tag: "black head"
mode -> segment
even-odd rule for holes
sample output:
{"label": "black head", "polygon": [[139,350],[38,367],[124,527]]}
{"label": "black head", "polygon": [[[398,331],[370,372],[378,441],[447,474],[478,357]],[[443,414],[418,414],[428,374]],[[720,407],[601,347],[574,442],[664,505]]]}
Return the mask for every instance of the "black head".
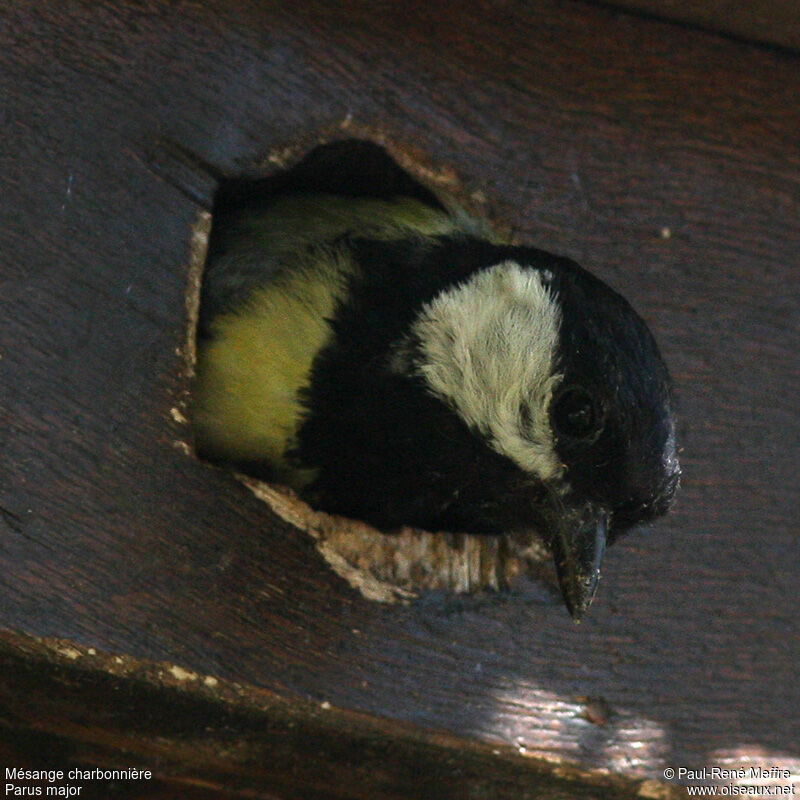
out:
{"label": "black head", "polygon": [[448,521],[481,532],[534,528],[540,532],[553,550],[564,596],[573,615],[580,616],[594,596],[605,544],[630,527],[665,513],[675,494],[679,479],[670,379],[654,339],[644,322],[621,296],[573,262],[528,248],[501,248],[494,255],[494,263],[445,290],[424,307],[412,329],[416,375],[423,379],[429,392],[443,400],[488,447],[479,471],[485,475],[447,509]]}
{"label": "black head", "polygon": [[669,376],[654,340],[643,321],[622,297],[572,262],[529,248],[500,246],[464,237],[432,242],[358,245],[359,262],[370,264],[334,320],[335,342],[317,360],[308,399],[309,416],[299,435],[299,454],[320,472],[308,495],[323,507],[364,518],[385,527],[404,524],[488,534],[536,530],[552,548],[564,598],[576,618],[588,607],[596,588],[605,542],[625,529],[665,512],[677,488],[678,476]]}
{"label": "black head", "polygon": [[549,284],[561,310],[561,325],[554,370],[563,376],[550,401],[549,415],[556,450],[565,467],[564,478],[572,493],[581,500],[609,510],[610,536],[658,516],[667,510],[677,490],[680,472],[676,451],[672,393],[669,375],[656,343],[645,323],[624,298],[573,262],[558,259],[558,269],[551,270]]}

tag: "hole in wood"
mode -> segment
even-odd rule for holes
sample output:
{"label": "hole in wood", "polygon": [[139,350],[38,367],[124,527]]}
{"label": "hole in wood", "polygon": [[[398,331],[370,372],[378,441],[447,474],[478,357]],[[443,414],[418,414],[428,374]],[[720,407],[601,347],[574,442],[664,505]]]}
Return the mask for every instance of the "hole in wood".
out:
{"label": "hole in wood", "polygon": [[[347,402],[345,386],[330,384],[321,394],[310,386],[329,365],[330,350],[337,348],[337,314],[349,290],[352,274],[351,249],[360,235],[392,245],[390,214],[410,215],[426,235],[439,235],[446,203],[418,177],[424,171],[405,155],[403,169],[382,147],[359,140],[345,140],[318,147],[292,167],[260,179],[239,179],[223,182],[216,196],[202,287],[197,281],[189,305],[197,319],[196,374],[192,415],[199,457],[229,469],[279,516],[309,534],[331,567],[370,600],[403,603],[426,591],[470,592],[508,588],[522,573],[549,577],[547,551],[533,534],[482,535],[424,530],[411,524],[377,527],[337,512],[315,496],[317,469],[303,449],[340,448],[343,436],[375,436],[367,420],[343,414],[342,430],[318,429],[311,444],[307,427],[316,410],[314,404]],[[363,351],[349,349],[347,358],[363,358],[353,369],[372,371],[392,368],[388,362],[375,358],[366,329]],[[378,308],[359,309],[377,330],[398,324]],[[338,466],[345,480],[358,481],[363,474],[342,451]],[[487,238],[495,236],[488,223],[476,222],[449,204],[446,213],[461,214]],[[380,496],[369,504],[380,521]],[[438,210],[427,219],[425,208]]]}

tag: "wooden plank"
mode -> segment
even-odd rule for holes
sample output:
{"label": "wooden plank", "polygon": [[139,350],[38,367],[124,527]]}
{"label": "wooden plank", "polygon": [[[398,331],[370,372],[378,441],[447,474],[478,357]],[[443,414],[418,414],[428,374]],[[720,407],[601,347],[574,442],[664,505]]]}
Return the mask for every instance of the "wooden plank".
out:
{"label": "wooden plank", "polygon": [[[387,721],[388,741],[411,725],[623,775],[657,779],[665,768],[735,761],[796,759],[800,750],[800,629],[796,613],[798,314],[800,163],[797,58],[580,4],[555,2],[488,4],[260,3],[31,3],[6,4],[0,12],[2,111],[0,233],[0,627],[144,662],[163,662],[298,702],[323,703]],[[279,520],[231,476],[195,460],[183,419],[188,390],[185,299],[193,227],[212,200],[215,175],[266,172],[324,138],[366,134],[468,195],[481,192],[487,213],[536,245],[574,257],[624,292],[652,325],[676,377],[681,413],[685,487],[672,517],[612,547],[597,603],[578,629],[544,587],[530,581],[509,595],[460,600],[439,596],[392,608],[366,601],[329,570],[306,536]],[[372,755],[375,770],[395,756]]]}
{"label": "wooden plank", "polygon": [[[419,800],[446,800],[467,795],[479,800],[580,797],[614,800],[635,796],[650,784],[564,767],[555,775],[549,764],[519,755],[514,748],[471,742],[440,731],[427,730],[295,698],[288,701],[272,693],[194,673],[169,664],[149,664],[85,649],[63,641],[36,642],[9,634],[0,644],[0,699],[6,712],[25,733],[17,745],[20,754],[5,763],[19,767],[34,747],[65,750],[70,761],[83,764],[79,774],[52,779],[50,785],[80,787],[80,796],[112,797],[115,786],[139,797],[242,797],[338,800],[344,798],[413,797]],[[104,773],[119,768],[121,759],[138,770],[114,781],[84,777],[94,763]],[[42,749],[38,749],[28,768],[44,768]],[[27,782],[12,780],[16,787]]]}
{"label": "wooden plank", "polygon": [[671,20],[738,37],[742,39],[796,50],[800,49],[800,5],[794,0],[611,0],[601,5],[619,7],[629,10],[641,11],[658,18]]}

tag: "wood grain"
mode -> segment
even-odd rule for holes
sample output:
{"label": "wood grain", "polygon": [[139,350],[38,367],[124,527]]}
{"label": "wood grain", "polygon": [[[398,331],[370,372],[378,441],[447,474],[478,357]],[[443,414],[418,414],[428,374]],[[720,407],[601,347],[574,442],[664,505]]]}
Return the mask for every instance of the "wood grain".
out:
{"label": "wood grain", "polygon": [[[800,264],[800,59],[580,3],[315,2],[28,2],[0,9],[0,177],[0,627],[35,637],[55,637],[145,663],[165,662],[296,702],[323,703],[385,721],[386,746],[411,725],[623,775],[658,779],[665,765],[695,767],[728,759],[796,760],[800,754],[800,632],[795,591],[798,539],[798,268]],[[306,537],[279,520],[231,476],[195,460],[185,417],[188,392],[185,301],[193,224],[211,204],[217,175],[264,174],[323,139],[356,135],[377,139],[403,163],[470,198],[522,240],[576,258],[625,294],[652,326],[675,376],[680,403],[685,486],[672,516],[611,548],[597,602],[581,627],[534,581],[507,595],[458,600],[436,595],[406,606],[386,607],[363,600],[328,569]],[[395,755],[369,755],[375,769]],[[398,786],[385,796],[416,796]]]}
{"label": "wood grain", "polygon": [[[73,779],[54,782],[81,786],[80,796],[108,797],[120,790],[133,797],[199,797],[297,798],[304,800],[340,800],[344,798],[413,797],[422,800],[453,800],[467,795],[477,800],[585,797],[589,800],[616,800],[634,796],[649,783],[600,774],[591,775],[567,766],[554,773],[550,765],[519,754],[511,748],[460,739],[444,732],[403,725],[299,698],[284,699],[272,693],[194,673],[169,664],[147,664],[58,641],[31,642],[13,634],[0,644],[0,697],[7,714],[28,727],[20,743],[39,747],[38,756],[25,765],[25,751],[6,763],[42,770],[56,757],[79,763],[85,772],[95,763],[103,771],[118,768],[120,760],[135,764],[140,777],[114,781]],[[46,731],[51,720],[58,720],[58,737]],[[658,795],[666,800],[679,796],[668,792]]]}
{"label": "wood grain", "polygon": [[607,6],[616,6],[624,9],[641,11],[653,16],[699,27],[737,37],[741,39],[800,51],[800,6],[793,0],[612,0],[601,4]]}

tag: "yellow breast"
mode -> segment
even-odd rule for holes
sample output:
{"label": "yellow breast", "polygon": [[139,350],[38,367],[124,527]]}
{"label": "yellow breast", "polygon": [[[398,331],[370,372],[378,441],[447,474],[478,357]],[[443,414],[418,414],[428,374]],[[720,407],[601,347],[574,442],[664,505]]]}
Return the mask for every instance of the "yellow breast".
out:
{"label": "yellow breast", "polygon": [[224,461],[267,461],[273,465],[277,478],[299,487],[314,478],[308,471],[296,469],[286,462],[286,454],[302,421],[303,410],[297,392],[308,384],[314,357],[331,340],[330,319],[345,290],[345,282],[353,267],[346,254],[335,252],[253,291],[245,302],[234,311],[215,317],[210,326],[211,339],[199,343],[195,391],[194,424],[199,449],[205,456]]}

